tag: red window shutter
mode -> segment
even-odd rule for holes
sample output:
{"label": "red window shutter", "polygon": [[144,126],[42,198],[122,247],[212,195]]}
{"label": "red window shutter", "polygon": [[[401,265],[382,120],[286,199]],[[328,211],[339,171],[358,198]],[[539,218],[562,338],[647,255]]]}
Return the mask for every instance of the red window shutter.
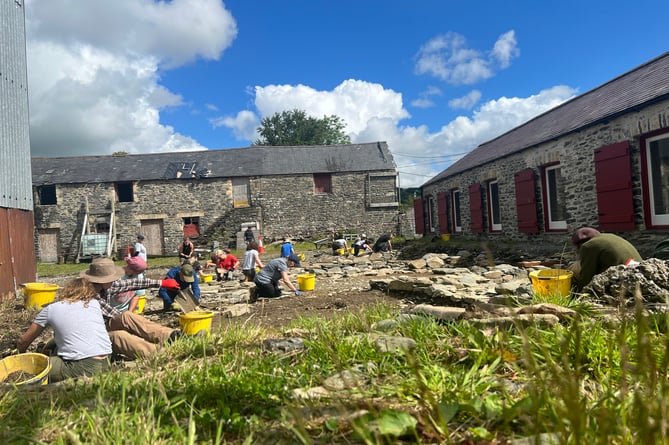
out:
{"label": "red window shutter", "polygon": [[447,204],[447,192],[441,192],[437,194],[438,216],[439,226],[439,230],[440,234],[445,234],[449,233],[448,229]]}
{"label": "red window shutter", "polygon": [[520,171],[515,174],[515,181],[516,203],[518,231],[521,233],[538,233],[539,229],[537,213],[537,208],[535,188],[535,172],[530,168]]}
{"label": "red window shutter", "polygon": [[618,143],[595,149],[595,173],[599,226],[600,230],[615,231],[631,231],[635,229],[633,202],[632,177],[629,141]]}
{"label": "red window shutter", "polygon": [[183,230],[184,236],[196,238],[199,237],[200,233],[199,232],[199,228],[197,224],[185,224]]}
{"label": "red window shutter", "polygon": [[470,210],[471,228],[472,233],[483,233],[484,229],[483,218],[483,205],[482,201],[481,184],[479,183],[470,185],[469,190]]}
{"label": "red window shutter", "polygon": [[415,230],[417,234],[425,234],[425,224],[424,211],[423,198],[418,198],[414,200],[414,212],[415,226]]}

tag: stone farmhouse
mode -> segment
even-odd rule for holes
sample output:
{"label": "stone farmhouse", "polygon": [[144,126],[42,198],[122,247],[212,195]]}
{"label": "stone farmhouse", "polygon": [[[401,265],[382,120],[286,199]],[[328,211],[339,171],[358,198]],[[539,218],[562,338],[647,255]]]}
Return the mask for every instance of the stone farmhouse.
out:
{"label": "stone farmhouse", "polygon": [[572,248],[567,242],[573,230],[584,225],[619,234],[636,244],[642,255],[647,256],[658,241],[669,236],[669,56],[668,52],[481,145],[423,185],[421,197],[414,202],[416,232],[426,234],[446,234],[490,241],[516,240],[528,247]]}
{"label": "stone farmhouse", "polygon": [[394,159],[385,142],[346,145],[277,147],[255,146],[246,148],[151,154],[44,158],[32,158],[35,231],[37,256],[42,262],[73,261],[96,255],[123,255],[139,233],[144,234],[148,255],[168,255],[175,253],[184,235],[192,236],[196,245],[209,248],[214,244],[235,246],[242,229],[249,226],[267,242],[285,237],[312,239],[328,237],[332,231],[379,233],[397,229],[399,218],[398,176]]}

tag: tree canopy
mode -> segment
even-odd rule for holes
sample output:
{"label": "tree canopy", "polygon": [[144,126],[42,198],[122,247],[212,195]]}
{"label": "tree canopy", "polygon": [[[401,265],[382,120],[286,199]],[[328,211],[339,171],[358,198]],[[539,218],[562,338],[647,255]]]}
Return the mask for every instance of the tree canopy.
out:
{"label": "tree canopy", "polygon": [[263,119],[258,130],[260,136],[254,143],[255,145],[278,146],[322,145],[351,144],[350,137],[344,132],[345,122],[337,115],[325,116],[321,119],[309,116],[303,110],[293,109],[293,110],[280,112]]}

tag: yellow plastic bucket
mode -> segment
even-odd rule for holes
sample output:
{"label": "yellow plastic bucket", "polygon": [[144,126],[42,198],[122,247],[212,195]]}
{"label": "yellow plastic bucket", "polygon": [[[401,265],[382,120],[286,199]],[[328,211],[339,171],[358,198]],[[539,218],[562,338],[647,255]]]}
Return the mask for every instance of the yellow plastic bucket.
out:
{"label": "yellow plastic bucket", "polygon": [[336,250],[336,253],[341,256],[344,255],[345,255],[346,252],[344,248],[340,248]]}
{"label": "yellow plastic bucket", "polygon": [[207,283],[213,281],[214,274],[201,274],[202,282]]}
{"label": "yellow plastic bucket", "polygon": [[182,332],[187,335],[193,335],[202,330],[209,332],[211,328],[211,323],[215,312],[207,311],[192,311],[185,314],[179,314],[179,322]]}
{"label": "yellow plastic bucket", "polygon": [[38,309],[49,303],[53,302],[55,299],[56,293],[60,286],[54,284],[34,282],[32,283],[23,283],[25,300],[25,307],[29,309]]}
{"label": "yellow plastic bucket", "polygon": [[548,296],[552,295],[563,296],[569,296],[571,293],[571,283],[573,274],[570,270],[556,269],[546,269],[530,272],[530,277],[535,293],[541,296]]}
{"label": "yellow plastic bucket", "polygon": [[297,255],[299,256],[297,257],[301,260],[299,261],[304,261],[306,257],[306,255],[302,253],[301,253]]}
{"label": "yellow plastic bucket", "polygon": [[144,296],[139,296],[137,305],[134,310],[133,312],[137,314],[142,314],[144,311],[146,303],[146,297]]}
{"label": "yellow plastic bucket", "polygon": [[7,384],[22,385],[46,385],[48,382],[48,375],[51,369],[51,365],[48,356],[38,353],[24,353],[6,357],[0,361],[0,382]]}
{"label": "yellow plastic bucket", "polygon": [[298,274],[297,279],[298,287],[300,291],[310,291],[314,289],[315,285],[315,274]]}
{"label": "yellow plastic bucket", "polygon": [[445,241],[449,241],[450,239],[450,234],[441,234],[441,240]]}

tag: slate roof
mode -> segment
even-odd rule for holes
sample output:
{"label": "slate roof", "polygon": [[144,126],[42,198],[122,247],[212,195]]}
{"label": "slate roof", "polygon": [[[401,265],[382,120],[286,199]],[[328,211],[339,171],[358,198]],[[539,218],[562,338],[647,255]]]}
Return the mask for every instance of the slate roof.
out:
{"label": "slate roof", "polygon": [[665,99],[669,97],[669,51],[660,56],[588,92],[566,102],[546,112],[494,139],[482,144],[440,173],[426,182],[423,186],[430,184],[508,155],[519,152],[550,140],[559,138],[571,133],[630,112],[637,108]]}
{"label": "slate roof", "polygon": [[48,184],[117,182],[139,180],[191,179],[197,177],[222,178],[279,175],[346,172],[396,170],[395,162],[386,142],[375,142],[349,145],[279,147],[275,146],[255,146],[244,148],[118,156],[101,156],[57,157],[53,158],[37,157],[32,158],[32,179],[35,186]]}

